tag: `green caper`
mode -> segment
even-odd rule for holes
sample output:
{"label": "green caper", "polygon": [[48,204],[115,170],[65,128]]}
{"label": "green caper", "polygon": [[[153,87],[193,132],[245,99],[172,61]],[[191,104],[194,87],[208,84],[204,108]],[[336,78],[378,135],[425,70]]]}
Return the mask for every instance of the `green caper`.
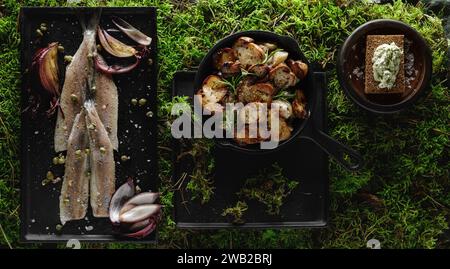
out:
{"label": "green caper", "polygon": [[73,60],[73,56],[67,55],[64,56],[64,61],[68,63],[69,63]]}
{"label": "green caper", "polygon": [[46,32],[47,31],[47,27],[42,25],[42,23],[39,29],[43,32]]}
{"label": "green caper", "polygon": [[57,48],[60,53],[63,53],[65,49],[62,45],[59,45]]}
{"label": "green caper", "polygon": [[72,101],[73,102],[75,103],[78,102],[78,99],[77,95],[73,94],[72,95],[71,93],[70,98]]}
{"label": "green caper", "polygon": [[139,101],[139,106],[144,106],[147,102],[148,101],[144,98],[141,98]]}
{"label": "green caper", "polygon": [[61,155],[58,159],[58,164],[62,164],[60,165],[65,164],[65,156]]}
{"label": "green caper", "polygon": [[146,114],[146,116],[150,118],[153,117],[153,112],[152,111],[148,111]]}
{"label": "green caper", "polygon": [[48,171],[46,175],[46,179],[49,180],[53,180],[54,178],[54,174],[50,171]]}
{"label": "green caper", "polygon": [[88,148],[85,149],[85,154],[90,154],[90,149]]}
{"label": "green caper", "polygon": [[76,156],[80,156],[81,154],[81,150],[76,150],[75,153]]}
{"label": "green caper", "polygon": [[61,231],[63,227],[63,225],[59,224],[57,224],[55,228],[57,232],[58,231]]}
{"label": "green caper", "polygon": [[101,153],[106,153],[106,151],[105,147],[100,147],[100,149],[99,149]]}
{"label": "green caper", "polygon": [[131,158],[129,156],[123,155],[121,157],[121,161],[124,162],[129,160]]}
{"label": "green caper", "polygon": [[58,164],[59,158],[58,157],[54,157],[53,160],[53,164],[56,165]]}
{"label": "green caper", "polygon": [[137,105],[138,101],[136,98],[135,98],[131,99],[132,106],[133,105]]}

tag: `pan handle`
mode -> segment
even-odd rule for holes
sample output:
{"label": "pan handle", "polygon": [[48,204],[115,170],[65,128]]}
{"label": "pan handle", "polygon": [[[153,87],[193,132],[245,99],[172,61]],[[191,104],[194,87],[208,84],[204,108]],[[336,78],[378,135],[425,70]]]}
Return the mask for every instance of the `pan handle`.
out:
{"label": "pan handle", "polygon": [[306,138],[310,140],[320,147],[326,153],[333,158],[341,165],[345,168],[350,171],[355,171],[359,170],[363,163],[363,159],[361,155],[357,152],[349,147],[336,140],[320,130],[313,127],[311,131],[311,135],[301,136],[302,138]]}

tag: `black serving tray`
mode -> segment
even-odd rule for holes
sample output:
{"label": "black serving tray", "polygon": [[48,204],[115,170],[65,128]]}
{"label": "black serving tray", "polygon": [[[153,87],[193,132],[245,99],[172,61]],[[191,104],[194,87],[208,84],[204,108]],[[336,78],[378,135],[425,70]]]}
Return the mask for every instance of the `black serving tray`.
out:
{"label": "black serving tray", "polygon": [[[68,222],[60,231],[55,230],[59,221],[59,197],[62,182],[42,186],[41,182],[46,176],[46,172],[50,170],[57,176],[64,176],[64,166],[53,166],[52,159],[55,155],[53,141],[56,116],[49,118],[43,113],[32,119],[28,114],[22,113],[21,121],[21,240],[28,242],[58,242],[73,239],[83,241],[101,241],[105,242],[120,241],[152,242],[156,240],[156,231],[141,241],[118,237],[114,235],[110,222],[107,218],[94,218],[89,208],[86,219]],[[101,24],[105,29],[114,28],[111,22],[111,15],[120,16],[153,39],[150,50],[151,65],[146,60],[130,73],[113,76],[118,89],[119,95],[119,117],[118,134],[120,143],[119,153],[115,153],[116,167],[116,187],[120,186],[128,177],[132,177],[137,185],[144,191],[156,190],[158,183],[156,144],[156,118],[146,117],[147,111],[153,111],[156,117],[156,86],[157,58],[156,9],[151,7],[143,8],[102,8]],[[36,48],[46,46],[49,42],[58,41],[64,46],[66,55],[74,55],[82,39],[82,31],[75,13],[92,12],[94,8],[22,8],[20,12],[22,90],[22,109],[28,105],[27,81],[28,75],[24,72],[29,67]],[[42,40],[40,45],[36,44],[36,30],[42,22],[47,23],[48,33]],[[145,97],[148,101],[146,107],[132,106],[130,99]],[[117,32],[111,33],[128,44],[135,44],[131,40]],[[121,154],[129,155],[131,159],[125,163],[120,163]]]}
{"label": "black serving tray", "polygon": [[[251,228],[313,227],[326,227],[328,220],[328,156],[324,153],[312,142],[300,136],[299,140],[290,148],[263,155],[247,155],[214,146],[215,169],[213,181],[215,189],[210,201],[203,205],[197,200],[192,200],[188,191],[181,193],[188,181],[188,178],[174,195],[175,208],[174,217],[178,227],[194,229],[230,228],[234,227]],[[265,167],[270,167],[274,162],[278,162],[286,176],[299,181],[299,185],[289,196],[285,201],[278,216],[271,216],[265,213],[265,209],[259,202],[247,201],[249,208],[244,215],[245,223],[238,225],[232,223],[225,217],[221,216],[223,209],[234,205],[239,200],[235,193],[239,191],[247,178]],[[326,97],[326,75],[322,72],[317,72],[313,75],[318,76],[321,86],[317,88],[320,102],[316,112],[313,116],[313,120],[318,129],[326,131],[327,122]],[[181,71],[174,74],[173,85],[173,95],[187,96],[192,100],[195,71]],[[175,160],[181,148],[179,141],[174,139],[173,144],[174,153],[173,158],[174,165],[173,178],[174,183],[185,173],[190,174],[193,165]],[[302,131],[307,132],[310,125]]]}

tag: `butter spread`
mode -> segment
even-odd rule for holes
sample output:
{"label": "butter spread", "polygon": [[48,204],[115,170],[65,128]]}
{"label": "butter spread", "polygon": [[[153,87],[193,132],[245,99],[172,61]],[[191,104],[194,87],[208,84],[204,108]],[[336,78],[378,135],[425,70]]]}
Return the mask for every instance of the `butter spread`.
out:
{"label": "butter spread", "polygon": [[385,88],[390,89],[394,86],[399,69],[400,68],[401,56],[403,54],[403,50],[397,46],[393,41],[392,43],[388,44],[383,44],[379,46],[375,49],[374,54],[372,60],[374,81],[379,82],[378,87],[381,88]]}

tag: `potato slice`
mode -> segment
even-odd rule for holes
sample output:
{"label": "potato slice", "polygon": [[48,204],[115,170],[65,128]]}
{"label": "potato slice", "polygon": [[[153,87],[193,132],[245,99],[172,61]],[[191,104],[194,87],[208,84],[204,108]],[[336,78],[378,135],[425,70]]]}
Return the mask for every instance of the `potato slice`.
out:
{"label": "potato slice", "polygon": [[[278,135],[278,139],[277,139],[274,137],[270,138],[273,139],[275,141],[282,141],[286,140],[291,137],[291,134],[293,129],[287,122],[284,118],[280,117],[279,116],[276,120],[278,123],[278,129],[279,127]],[[273,123],[271,117],[269,117],[269,125],[272,129]]]}
{"label": "potato slice", "polygon": [[308,72],[308,65],[300,60],[294,61],[291,59],[290,59],[286,61],[287,64],[292,71],[298,78],[300,80],[304,79],[306,76]]}
{"label": "potato slice", "polygon": [[237,59],[237,55],[235,50],[231,48],[223,48],[216,52],[213,56],[213,63],[214,67],[218,70],[221,70],[224,64],[227,63],[234,63]]}
{"label": "potato slice", "polygon": [[284,100],[273,100],[271,104],[271,109],[278,109],[279,113],[279,115],[285,119],[287,119],[291,117],[292,115],[292,106],[288,101]]}
{"label": "potato slice", "polygon": [[244,86],[238,88],[238,100],[245,103],[258,102],[267,103],[271,103],[272,99],[272,97],[275,91],[273,85],[270,83],[256,83],[258,84],[250,85],[242,85]]}
{"label": "potato slice", "polygon": [[241,37],[234,43],[233,48],[236,52],[241,65],[246,70],[249,66],[262,63],[264,61],[265,55],[264,51],[261,47],[254,43],[253,44],[253,39],[246,37]]}
{"label": "potato slice", "polygon": [[263,78],[269,74],[270,69],[268,65],[264,64],[257,64],[249,67],[248,72],[253,73],[256,77],[261,78]]}
{"label": "potato slice", "polygon": [[220,102],[227,93],[228,92],[228,88],[227,86],[218,75],[209,75],[203,82],[202,89],[201,89],[196,93],[201,95],[202,97],[202,104],[203,106],[209,103],[216,103]]}
{"label": "potato slice", "polygon": [[273,56],[268,60],[270,66],[271,64],[271,67],[275,67],[282,63],[284,63],[288,57],[288,52],[284,51],[278,51],[273,54]]}
{"label": "potato slice", "polygon": [[289,68],[289,67],[284,64],[280,64],[276,67],[271,69],[269,73],[269,78],[272,82],[273,80],[274,86],[278,89],[282,89],[294,86],[298,81],[298,79],[295,75]]}
{"label": "potato slice", "polygon": [[222,66],[220,70],[221,70],[222,76],[226,78],[230,77],[235,76],[241,73],[241,65],[239,61],[238,60],[234,62],[225,62]]}
{"label": "potato slice", "polygon": [[303,92],[303,91],[298,89],[297,91],[296,89],[296,95],[294,101],[292,102],[292,106],[293,114],[298,118],[303,119],[307,118],[308,114],[307,115],[306,105],[307,103],[306,98]]}

